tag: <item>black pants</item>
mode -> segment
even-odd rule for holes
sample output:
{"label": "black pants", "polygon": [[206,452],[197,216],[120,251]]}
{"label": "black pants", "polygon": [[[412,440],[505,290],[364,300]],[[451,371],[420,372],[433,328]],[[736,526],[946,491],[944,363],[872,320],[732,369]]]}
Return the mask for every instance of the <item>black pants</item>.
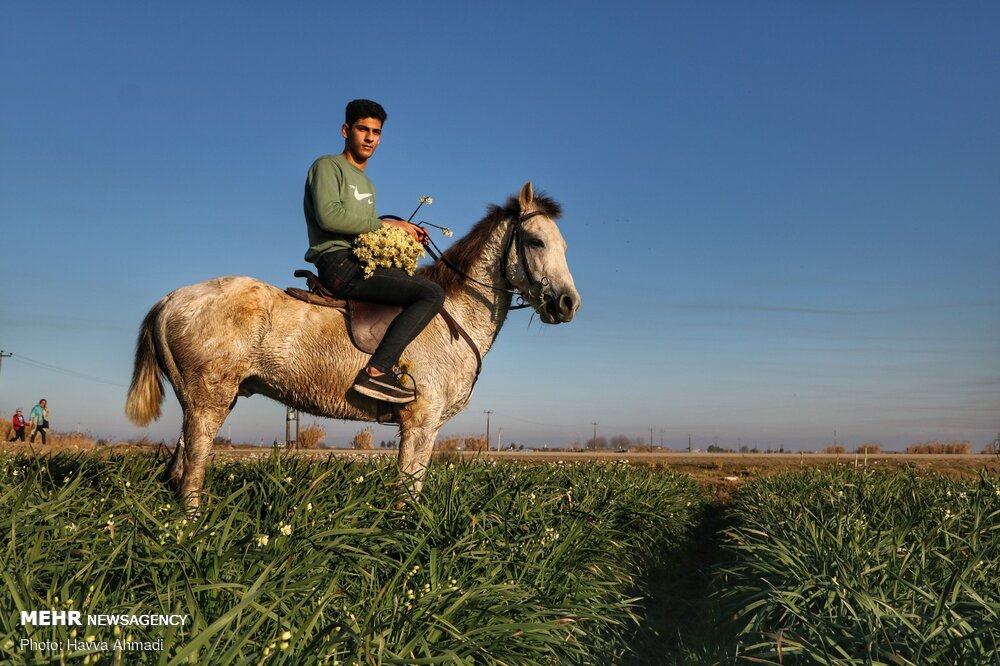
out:
{"label": "black pants", "polygon": [[14,433],[13,437],[8,442],[13,442],[19,439],[20,441],[25,442],[25,427],[21,427],[19,428],[14,428]]}
{"label": "black pants", "polygon": [[370,365],[384,372],[389,372],[397,363],[407,345],[412,342],[440,310],[444,302],[444,291],[440,285],[423,277],[408,275],[403,269],[389,268],[377,268],[372,276],[366,279],[361,266],[351,250],[341,250],[322,254],[316,262],[320,280],[337,298],[361,300],[403,307],[402,312],[395,318],[386,331],[382,341],[371,358]]}
{"label": "black pants", "polygon": [[30,443],[34,443],[36,435],[41,434],[41,440],[43,445],[47,444],[46,439],[46,430],[42,427],[38,427],[32,434],[30,439]]}

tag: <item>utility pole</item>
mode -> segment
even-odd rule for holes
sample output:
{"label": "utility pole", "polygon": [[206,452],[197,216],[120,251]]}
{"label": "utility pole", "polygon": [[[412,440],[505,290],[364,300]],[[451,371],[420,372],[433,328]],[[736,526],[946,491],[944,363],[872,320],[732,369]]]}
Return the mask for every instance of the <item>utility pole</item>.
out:
{"label": "utility pole", "polygon": [[291,441],[291,434],[290,430],[292,421],[295,420],[295,410],[290,407],[286,407],[285,430],[285,447],[289,448]]}
{"label": "utility pole", "polygon": [[654,428],[649,428],[649,435],[650,433],[649,440],[649,445],[652,449],[653,443],[653,436]]}
{"label": "utility pole", "polygon": [[597,426],[600,424],[597,422],[592,422],[593,430],[593,437],[592,441],[593,445],[593,449],[596,450],[597,448]]}
{"label": "utility pole", "polygon": [[689,442],[688,451],[690,454],[692,451],[692,441],[691,434],[689,434],[688,438]]}
{"label": "utility pole", "polygon": [[2,368],[2,362],[3,358],[13,356],[13,354],[11,353],[6,353],[2,350],[0,350],[0,368]]}
{"label": "utility pole", "polygon": [[492,410],[484,410],[483,414],[486,414],[486,438],[487,450],[491,449],[490,448],[490,415],[495,412]]}
{"label": "utility pole", "polygon": [[659,429],[660,441],[660,448],[662,449],[664,445],[664,439],[665,431],[663,428]]}

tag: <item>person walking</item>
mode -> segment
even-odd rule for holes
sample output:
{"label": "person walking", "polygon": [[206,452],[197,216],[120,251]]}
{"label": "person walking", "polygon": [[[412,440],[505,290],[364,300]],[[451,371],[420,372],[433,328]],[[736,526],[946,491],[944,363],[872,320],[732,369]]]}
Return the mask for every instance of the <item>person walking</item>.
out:
{"label": "person walking", "polygon": [[445,292],[439,284],[418,275],[410,275],[403,269],[377,267],[369,278],[352,250],[352,243],[358,235],[376,230],[386,225],[395,226],[405,231],[418,243],[426,243],[426,233],[422,228],[404,221],[382,220],[375,215],[376,189],[365,173],[366,165],[380,143],[383,124],[387,116],[382,106],[371,100],[359,99],[349,103],[345,110],[345,121],[341,129],[344,140],[343,153],[319,157],[309,169],[304,194],[304,210],[310,248],[304,258],[317,266],[320,280],[335,297],[401,306],[403,310],[391,323],[367,365],[359,371],[352,388],[360,394],[393,403],[406,403],[415,400],[415,391],[400,381],[397,367],[401,354],[442,308]]}
{"label": "person walking", "polygon": [[41,440],[43,445],[47,445],[46,432],[49,427],[48,417],[47,400],[43,398],[32,409],[29,415],[29,420],[33,427],[33,431],[30,438],[30,443],[34,443],[37,434],[41,432]]}
{"label": "person walking", "polygon": [[25,434],[26,422],[21,408],[17,408],[15,414],[12,419],[13,429],[13,435],[9,441],[9,442],[13,442],[19,439],[21,442],[25,442]]}

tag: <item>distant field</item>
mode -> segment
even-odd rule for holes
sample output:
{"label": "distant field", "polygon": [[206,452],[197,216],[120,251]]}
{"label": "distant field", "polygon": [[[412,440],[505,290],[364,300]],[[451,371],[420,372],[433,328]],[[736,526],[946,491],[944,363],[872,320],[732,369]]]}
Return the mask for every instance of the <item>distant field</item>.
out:
{"label": "distant field", "polygon": [[[479,458],[530,463],[541,463],[557,461],[623,461],[684,474],[713,489],[724,497],[727,489],[757,478],[785,472],[843,467],[894,470],[910,470],[921,475],[938,475],[953,479],[976,479],[982,474],[1000,476],[1000,456],[983,454],[914,454],[883,452],[878,454],[770,453],[718,453],[581,451],[527,451],[451,452],[436,453],[436,457],[452,460]],[[64,436],[51,438],[49,447],[34,446],[36,452],[119,451],[138,451],[156,449],[120,444],[109,447],[95,447],[93,441],[85,437]],[[396,450],[317,449],[288,451],[292,455],[314,458],[396,457]],[[215,459],[227,460],[265,456],[271,452],[271,447],[239,446],[216,446],[213,453]],[[1,443],[0,452],[13,452],[26,450],[22,444]]]}
{"label": "distant field", "polygon": [[[1000,456],[981,454],[956,455],[885,453],[865,455],[861,454],[779,453],[765,454],[664,452],[647,453],[602,451],[598,452],[544,451],[493,451],[480,453],[452,452],[436,454],[440,459],[482,459],[530,463],[605,461],[627,461],[632,464],[646,466],[686,475],[713,490],[718,498],[726,499],[729,490],[750,480],[785,472],[839,468],[910,470],[920,475],[936,475],[952,479],[975,479],[984,473],[990,476],[1000,475]],[[396,456],[393,450],[358,451],[343,449],[321,449],[312,451],[296,451],[291,453],[309,457]],[[229,449],[218,448],[215,453],[218,458],[227,459],[264,455],[262,450],[237,448]]]}

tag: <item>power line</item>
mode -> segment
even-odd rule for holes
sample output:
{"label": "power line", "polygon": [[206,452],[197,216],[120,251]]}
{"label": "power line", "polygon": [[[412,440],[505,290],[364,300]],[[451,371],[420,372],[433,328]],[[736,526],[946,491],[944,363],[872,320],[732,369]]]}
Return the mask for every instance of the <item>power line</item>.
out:
{"label": "power line", "polygon": [[34,367],[65,375],[123,388],[126,386],[122,383],[69,369],[42,362],[22,355],[16,355],[10,354],[14,360],[25,364]]}

